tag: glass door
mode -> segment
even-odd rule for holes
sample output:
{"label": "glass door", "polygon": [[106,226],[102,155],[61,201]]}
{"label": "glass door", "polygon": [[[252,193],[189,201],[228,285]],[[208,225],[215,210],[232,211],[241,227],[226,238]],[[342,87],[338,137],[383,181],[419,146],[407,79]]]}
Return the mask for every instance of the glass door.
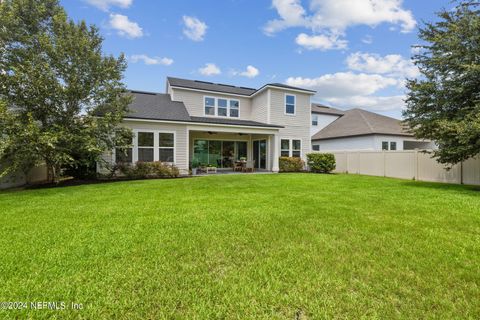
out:
{"label": "glass door", "polygon": [[266,169],[267,155],[267,141],[265,140],[254,140],[253,143],[253,159],[255,162],[255,167],[258,169]]}

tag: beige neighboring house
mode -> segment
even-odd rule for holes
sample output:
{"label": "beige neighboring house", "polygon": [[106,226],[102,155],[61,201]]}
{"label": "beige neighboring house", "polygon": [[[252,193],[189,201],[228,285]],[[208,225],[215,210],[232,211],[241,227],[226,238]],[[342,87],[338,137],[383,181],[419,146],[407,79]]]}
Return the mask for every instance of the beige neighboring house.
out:
{"label": "beige neighboring house", "polygon": [[311,113],[311,98],[315,91],[283,85],[278,83],[267,84],[258,89],[169,77],[166,82],[166,93],[156,93],[137,91],[130,91],[134,99],[130,107],[130,111],[123,121],[123,125],[132,129],[135,135],[130,148],[125,152],[114,150],[103,157],[109,162],[142,162],[160,161],[175,164],[183,173],[187,173],[194,158],[202,164],[215,166],[220,170],[231,170],[234,162],[242,158],[255,163],[255,169],[275,172],[279,170],[279,156],[299,157],[306,161],[306,155],[311,149],[310,131]]}
{"label": "beige neighboring house", "polygon": [[321,152],[340,151],[376,151],[387,150],[392,151],[399,150],[430,149],[435,149],[435,143],[416,139],[407,129],[400,120],[378,114],[361,109],[353,109],[344,111],[316,104],[312,104],[312,123],[311,127],[312,141],[312,150]]}

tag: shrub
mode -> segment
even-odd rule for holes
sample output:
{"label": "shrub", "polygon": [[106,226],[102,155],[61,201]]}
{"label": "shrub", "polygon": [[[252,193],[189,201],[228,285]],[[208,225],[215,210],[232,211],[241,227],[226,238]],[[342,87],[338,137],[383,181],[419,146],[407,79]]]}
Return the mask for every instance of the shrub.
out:
{"label": "shrub", "polygon": [[311,171],[317,173],[331,173],[336,167],[336,163],[334,154],[329,153],[311,153],[307,155],[307,163]]}
{"label": "shrub", "polygon": [[179,170],[176,166],[165,163],[159,162],[137,162],[135,165],[123,163],[118,163],[117,168],[120,173],[128,178],[169,178],[178,177],[180,174]]}
{"label": "shrub", "polygon": [[304,162],[301,158],[295,157],[280,157],[279,160],[279,166],[280,172],[298,172],[303,171],[304,167]]}

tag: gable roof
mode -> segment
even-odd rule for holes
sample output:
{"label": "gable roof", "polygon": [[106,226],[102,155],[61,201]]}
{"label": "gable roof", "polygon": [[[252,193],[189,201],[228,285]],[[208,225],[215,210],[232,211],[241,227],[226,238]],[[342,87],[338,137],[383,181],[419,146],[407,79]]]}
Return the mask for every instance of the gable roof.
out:
{"label": "gable roof", "polygon": [[315,93],[315,91],[305,89],[286,85],[278,83],[273,83],[267,84],[258,89],[251,88],[245,87],[239,87],[231,85],[208,82],[204,81],[184,79],[171,77],[167,77],[167,81],[172,87],[176,87],[214,92],[247,96],[249,97],[261,91],[267,87],[274,87],[293,90],[302,91],[311,94]]}
{"label": "gable roof", "polygon": [[311,108],[312,113],[325,114],[341,116],[345,114],[345,111],[330,107],[315,103],[312,103]]}
{"label": "gable roof", "polygon": [[133,101],[129,106],[129,110],[124,118],[132,119],[155,120],[159,120],[185,122],[196,123],[218,124],[242,126],[249,126],[269,128],[283,128],[282,126],[267,124],[259,122],[246,120],[221,118],[199,117],[190,116],[183,102],[172,101],[169,94],[165,94],[132,90],[132,91],[127,92],[133,96]]}
{"label": "gable roof", "polygon": [[312,136],[312,140],[324,140],[345,137],[360,136],[376,134],[407,136],[413,136],[404,126],[401,121],[396,119],[360,109],[353,109],[345,112],[345,114]]}

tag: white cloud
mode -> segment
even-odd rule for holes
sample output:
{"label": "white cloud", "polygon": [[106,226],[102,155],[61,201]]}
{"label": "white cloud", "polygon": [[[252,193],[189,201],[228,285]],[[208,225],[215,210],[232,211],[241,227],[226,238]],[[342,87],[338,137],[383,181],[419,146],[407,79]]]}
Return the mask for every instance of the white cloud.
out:
{"label": "white cloud", "polygon": [[370,35],[366,35],[365,37],[361,39],[362,42],[366,44],[372,44],[373,42],[373,37]]}
{"label": "white cloud", "polygon": [[259,75],[260,74],[259,70],[255,67],[251,65],[248,65],[245,71],[240,71],[242,72],[237,71],[233,71],[233,75],[238,75],[250,78],[253,78]]}
{"label": "white cloud", "polygon": [[[382,23],[387,23],[400,26],[401,32],[406,33],[414,30],[417,23],[411,11],[403,8],[403,0],[310,0],[309,12],[303,7],[300,0],[272,0],[272,7],[277,11],[279,18],[267,22],[263,29],[265,34],[272,35],[282,30],[292,27],[302,27],[312,31],[313,35],[309,37],[302,33],[303,40],[308,42],[323,43],[317,46],[328,48],[328,42],[329,38],[324,35],[325,34],[335,37],[344,37],[346,30],[350,27],[358,25],[366,25],[373,28]],[[336,49],[338,45],[331,45],[331,49]],[[338,40],[344,42],[340,45],[345,45],[346,40]],[[327,45],[323,44],[327,41]]]}
{"label": "white cloud", "polygon": [[138,54],[136,55],[132,55],[130,59],[132,63],[136,63],[140,61],[142,61],[147,65],[163,65],[168,66],[174,63],[173,59],[168,58],[166,57],[160,58],[162,57],[149,57],[148,55],[142,54]]}
{"label": "white cloud", "polygon": [[132,4],[133,0],[84,0],[88,3],[102,10],[106,11],[108,10],[110,6],[116,6],[122,8],[128,8]]}
{"label": "white cloud", "polygon": [[382,56],[376,54],[356,52],[347,57],[346,62],[349,68],[349,69],[361,72],[382,74],[386,74],[391,76],[403,78],[414,78],[420,75],[418,68],[414,65],[410,59],[406,59],[397,54],[393,54]]}
{"label": "white cloud", "polygon": [[183,20],[184,26],[183,32],[185,36],[194,41],[203,41],[208,27],[205,22],[200,21],[199,19],[194,17],[188,16],[183,16]]}
{"label": "white cloud", "polygon": [[199,69],[200,74],[207,76],[217,75],[221,74],[221,71],[219,67],[218,67],[213,63],[206,63],[204,67]]}
{"label": "white cloud", "polygon": [[353,96],[341,98],[337,97],[334,97],[323,99],[332,105],[336,107],[343,108],[359,108],[368,109],[372,111],[394,111],[403,110],[405,107],[405,102],[406,97],[403,95],[397,95],[393,96]]}
{"label": "white cloud", "polygon": [[286,84],[299,87],[316,90],[319,97],[340,97],[360,95],[371,95],[382,89],[392,86],[396,86],[398,84],[398,80],[380,75],[374,74],[367,74],[363,73],[357,74],[350,72],[338,72],[340,73],[326,74],[316,78],[291,77],[286,80]]}
{"label": "white cloud", "polygon": [[111,28],[115,29],[119,35],[124,36],[130,38],[138,38],[143,36],[143,29],[135,22],[130,21],[128,17],[124,15],[118,14],[114,14],[110,14],[110,19],[109,23]]}
{"label": "white cloud", "polygon": [[346,49],[347,47],[348,41],[341,39],[337,36],[333,35],[329,36],[323,35],[316,35],[310,36],[304,33],[300,33],[296,38],[296,43],[301,46],[309,50],[314,50],[316,49],[324,51],[324,50],[341,49]]}

